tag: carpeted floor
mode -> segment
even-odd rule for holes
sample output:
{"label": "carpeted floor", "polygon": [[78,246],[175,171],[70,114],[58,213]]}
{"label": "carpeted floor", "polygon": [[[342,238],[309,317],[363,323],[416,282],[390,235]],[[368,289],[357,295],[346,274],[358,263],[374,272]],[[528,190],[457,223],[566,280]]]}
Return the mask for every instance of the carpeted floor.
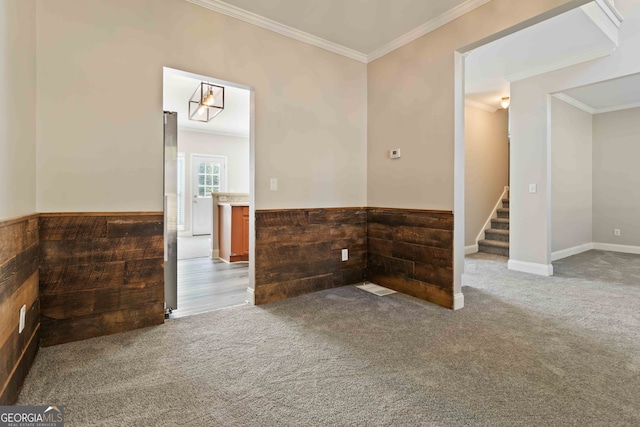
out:
{"label": "carpeted floor", "polygon": [[[64,404],[68,426],[324,426],[328,425],[451,426],[595,426],[640,425],[640,282],[586,269],[586,276],[579,273],[603,254],[595,251],[556,264],[557,277],[544,278],[506,270],[506,259],[479,254],[467,259],[467,274],[463,277],[466,308],[456,313],[400,294],[378,297],[352,287],[329,290],[261,307],[237,307],[169,321],[163,326],[41,349],[25,385],[18,404]],[[618,257],[617,267],[637,275],[640,257]]]}

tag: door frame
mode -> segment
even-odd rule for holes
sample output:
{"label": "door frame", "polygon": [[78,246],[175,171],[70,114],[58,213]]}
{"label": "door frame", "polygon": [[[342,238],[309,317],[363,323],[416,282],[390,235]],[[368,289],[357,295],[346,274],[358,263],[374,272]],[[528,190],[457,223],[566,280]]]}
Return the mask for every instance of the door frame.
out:
{"label": "door frame", "polygon": [[[222,176],[224,173],[224,179],[223,181],[224,185],[221,185],[220,192],[225,193],[228,188],[228,170],[227,166],[228,162],[228,156],[209,154],[191,153],[190,160],[190,189],[190,193],[191,197],[189,201],[191,204],[190,214],[191,226],[191,235],[194,236],[194,215],[195,211],[193,208],[193,202],[194,196],[197,196],[196,191],[194,179],[195,168],[194,165],[195,161],[195,157],[213,158],[222,159],[224,160],[224,170]],[[185,198],[185,204],[187,203],[186,196]]]}
{"label": "door frame", "polygon": [[[253,306],[255,303],[255,211],[255,192],[256,188],[255,181],[255,116],[256,112],[255,105],[255,88],[251,86],[219,79],[203,75],[180,70],[169,67],[163,67],[163,72],[170,72],[187,77],[209,82],[220,85],[233,87],[249,91],[250,95],[250,110],[249,139],[250,143],[249,166],[249,246],[249,284],[247,290],[247,302]],[[176,253],[176,263],[177,261],[177,251]]]}

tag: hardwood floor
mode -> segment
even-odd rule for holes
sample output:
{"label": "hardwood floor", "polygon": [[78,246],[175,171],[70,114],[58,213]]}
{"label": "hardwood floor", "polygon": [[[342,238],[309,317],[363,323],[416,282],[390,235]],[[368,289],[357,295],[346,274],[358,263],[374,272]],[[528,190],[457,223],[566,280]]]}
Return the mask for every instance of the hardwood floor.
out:
{"label": "hardwood floor", "polygon": [[238,263],[228,264],[218,260],[212,260],[208,257],[178,260],[178,309],[173,311],[169,318],[176,318],[246,303],[246,291],[249,283],[248,274],[248,263]]}

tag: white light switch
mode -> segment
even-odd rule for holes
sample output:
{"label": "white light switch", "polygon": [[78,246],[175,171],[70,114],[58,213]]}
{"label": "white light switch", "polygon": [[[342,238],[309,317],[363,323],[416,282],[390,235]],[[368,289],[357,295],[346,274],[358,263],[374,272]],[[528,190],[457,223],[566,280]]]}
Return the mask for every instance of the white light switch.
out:
{"label": "white light switch", "polygon": [[390,158],[392,159],[396,159],[401,157],[401,151],[398,147],[398,149],[391,149],[390,152]]}
{"label": "white light switch", "polygon": [[347,261],[349,257],[348,253],[348,249],[342,249],[342,261]]}
{"label": "white light switch", "polygon": [[271,178],[270,181],[270,190],[273,191],[277,191],[278,189],[278,180],[275,178]]}
{"label": "white light switch", "polygon": [[19,333],[22,333],[25,327],[26,309],[26,305],[24,305],[20,308],[19,315]]}
{"label": "white light switch", "polygon": [[621,236],[621,233],[620,229],[616,229],[618,228],[614,229],[614,236]]}
{"label": "white light switch", "polygon": [[529,184],[529,193],[537,193],[537,184]]}

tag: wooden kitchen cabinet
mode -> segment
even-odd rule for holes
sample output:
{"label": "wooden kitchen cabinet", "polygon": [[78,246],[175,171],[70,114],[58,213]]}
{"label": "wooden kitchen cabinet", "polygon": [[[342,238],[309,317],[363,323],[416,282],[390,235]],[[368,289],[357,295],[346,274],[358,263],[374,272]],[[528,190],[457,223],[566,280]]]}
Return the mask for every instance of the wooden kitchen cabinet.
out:
{"label": "wooden kitchen cabinet", "polygon": [[218,234],[219,238],[219,257],[229,262],[245,261],[249,260],[249,206],[234,206],[222,203],[219,207],[219,230]]}

